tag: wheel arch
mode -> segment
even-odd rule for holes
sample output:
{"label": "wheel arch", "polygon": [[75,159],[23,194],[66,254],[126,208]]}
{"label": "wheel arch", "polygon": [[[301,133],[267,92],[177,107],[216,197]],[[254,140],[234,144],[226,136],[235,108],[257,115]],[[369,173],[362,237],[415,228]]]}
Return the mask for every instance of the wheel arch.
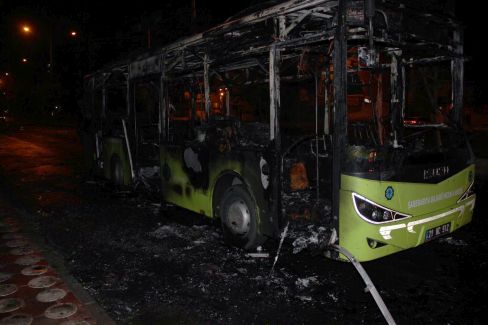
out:
{"label": "wheel arch", "polygon": [[220,219],[219,213],[220,211],[220,200],[227,189],[231,186],[241,184],[245,187],[256,205],[257,223],[259,233],[267,237],[273,237],[275,233],[274,228],[273,220],[269,218],[268,212],[269,210],[267,203],[267,199],[264,195],[263,189],[259,187],[257,180],[249,179],[234,170],[225,170],[218,176],[212,191],[211,203],[212,209],[212,217],[216,219]]}

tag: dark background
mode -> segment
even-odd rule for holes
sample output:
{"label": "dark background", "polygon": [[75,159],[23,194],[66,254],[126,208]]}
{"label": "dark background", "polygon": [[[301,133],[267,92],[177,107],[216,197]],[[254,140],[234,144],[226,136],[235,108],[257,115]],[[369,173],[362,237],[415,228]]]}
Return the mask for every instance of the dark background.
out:
{"label": "dark background", "polygon": [[[92,0],[68,2],[60,1],[0,1],[0,111],[8,108],[11,115],[33,119],[46,118],[51,119],[63,116],[76,116],[78,109],[77,102],[81,95],[83,76],[109,63],[135,52],[143,51],[149,47],[156,48],[182,37],[206,30],[252,5],[259,5],[265,1],[248,0],[227,2],[194,0],[140,1],[125,3],[118,1],[96,1]],[[458,0],[455,4],[457,16],[465,26],[465,52],[469,60],[466,64],[466,105],[479,107],[488,102],[487,85],[482,54],[483,11]],[[28,35],[20,31],[23,23],[30,25],[33,31]],[[78,36],[72,37],[69,33],[74,30]],[[22,62],[22,58],[28,58],[27,62]],[[48,66],[52,59],[52,67]]]}
{"label": "dark background", "polygon": [[[238,1],[223,5],[216,1],[212,2],[195,0],[195,11],[191,0],[173,1],[139,1],[128,4],[118,1],[76,1],[72,2],[56,1],[0,1],[0,76],[1,80],[0,109],[9,109],[11,115],[29,119],[52,118],[59,115],[75,117],[78,107],[77,102],[81,95],[83,76],[99,68],[108,63],[124,57],[131,53],[143,51],[149,47],[156,48],[182,37],[205,30],[222,22],[230,16],[247,7],[253,1]],[[21,29],[23,24],[27,24],[33,29],[30,34],[23,33]],[[71,31],[77,31],[76,38],[70,35]],[[29,61],[22,62],[23,57]],[[49,64],[52,59],[52,68]]]}

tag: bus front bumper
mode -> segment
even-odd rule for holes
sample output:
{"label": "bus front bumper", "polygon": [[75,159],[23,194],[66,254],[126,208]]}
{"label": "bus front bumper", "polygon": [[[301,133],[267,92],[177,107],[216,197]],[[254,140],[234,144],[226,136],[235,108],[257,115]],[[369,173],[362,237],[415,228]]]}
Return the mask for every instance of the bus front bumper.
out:
{"label": "bus front bumper", "polygon": [[[403,219],[394,222],[379,224],[373,224],[361,219],[350,202],[347,204],[341,204],[341,217],[339,227],[339,245],[345,248],[353,254],[358,261],[366,261],[376,259],[403,250],[417,246],[437,238],[441,236],[446,235],[471,222],[476,199],[476,195],[473,195],[451,206],[426,214]],[[343,197],[350,198],[351,196],[349,191],[342,191]],[[341,255],[340,259],[345,259]]]}

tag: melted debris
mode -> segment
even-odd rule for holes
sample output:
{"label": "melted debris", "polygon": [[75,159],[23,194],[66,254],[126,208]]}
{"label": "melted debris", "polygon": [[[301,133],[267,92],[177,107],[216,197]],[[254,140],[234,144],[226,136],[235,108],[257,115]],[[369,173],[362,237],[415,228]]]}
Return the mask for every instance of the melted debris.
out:
{"label": "melted debris", "polygon": [[[278,245],[278,241],[267,242],[257,254],[270,254],[267,258],[248,257],[248,252],[226,245],[219,226],[201,217],[171,206],[161,206],[138,196],[121,197],[94,184],[85,184],[83,196],[86,202],[80,206],[41,212],[42,227],[51,244],[63,253],[73,274],[119,324],[139,324],[165,322],[209,324],[248,323],[295,323],[320,324],[325,319],[333,323],[383,323],[382,317],[370,296],[363,291],[364,285],[350,264],[324,259],[321,247],[328,239],[328,228],[299,221],[291,221],[273,277],[269,274]],[[477,270],[486,268],[486,263],[464,263],[475,256],[471,246],[445,245],[443,239],[384,259],[363,264],[376,283],[397,322],[448,322],[465,317],[464,311],[471,303],[470,315],[483,315],[471,298],[466,300],[467,294],[476,288],[469,279],[459,278],[455,281],[468,281],[465,287],[440,285],[453,280],[458,274],[454,260],[462,259],[465,271],[469,265]],[[481,284],[481,292],[486,292],[486,283],[477,279],[476,291]],[[446,298],[455,308],[445,311]],[[451,237],[468,243],[472,242],[458,237],[461,231]]]}
{"label": "melted debris", "polygon": [[[346,316],[331,309],[337,303],[327,294],[332,292],[335,297],[343,297],[343,289],[335,285],[338,281],[333,275],[314,269],[313,265],[324,265],[328,261],[320,256],[313,257],[305,246],[299,254],[292,254],[293,242],[301,236],[319,238],[316,228],[303,228],[299,225],[290,225],[292,237],[286,237],[273,277],[269,276],[278,243],[271,240],[257,252],[247,252],[225,244],[219,226],[201,217],[171,206],[159,206],[143,198],[135,196],[121,197],[95,184],[85,183],[85,197],[89,193],[88,202],[76,207],[68,207],[58,210],[42,210],[42,226],[51,244],[64,254],[72,273],[112,316],[117,322],[130,324],[158,322],[166,314],[176,318],[179,322],[214,323],[249,323],[260,322],[263,317],[271,321],[300,323],[307,320],[313,323],[317,316],[314,312],[308,316],[310,309],[331,319],[340,319]],[[311,265],[312,269],[290,268],[290,261],[304,265]],[[282,314],[283,308],[297,310],[291,315]],[[373,320],[382,316],[375,312]],[[259,254],[260,258],[254,258],[252,254]]]}
{"label": "melted debris", "polygon": [[317,250],[327,244],[330,238],[330,230],[324,227],[311,224],[312,225],[308,225],[303,224],[297,225],[295,229],[291,230],[289,236],[293,240],[292,244],[293,248],[293,254],[299,253],[308,248],[312,250]]}

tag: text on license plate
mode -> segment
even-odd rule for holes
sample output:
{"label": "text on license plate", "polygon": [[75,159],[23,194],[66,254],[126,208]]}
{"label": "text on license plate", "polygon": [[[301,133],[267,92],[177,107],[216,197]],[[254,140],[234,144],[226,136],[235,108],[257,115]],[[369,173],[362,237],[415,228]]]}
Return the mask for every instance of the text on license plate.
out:
{"label": "text on license plate", "polygon": [[442,225],[441,225],[427,230],[425,234],[425,241],[428,241],[445,234],[450,232],[451,223],[447,223]]}

